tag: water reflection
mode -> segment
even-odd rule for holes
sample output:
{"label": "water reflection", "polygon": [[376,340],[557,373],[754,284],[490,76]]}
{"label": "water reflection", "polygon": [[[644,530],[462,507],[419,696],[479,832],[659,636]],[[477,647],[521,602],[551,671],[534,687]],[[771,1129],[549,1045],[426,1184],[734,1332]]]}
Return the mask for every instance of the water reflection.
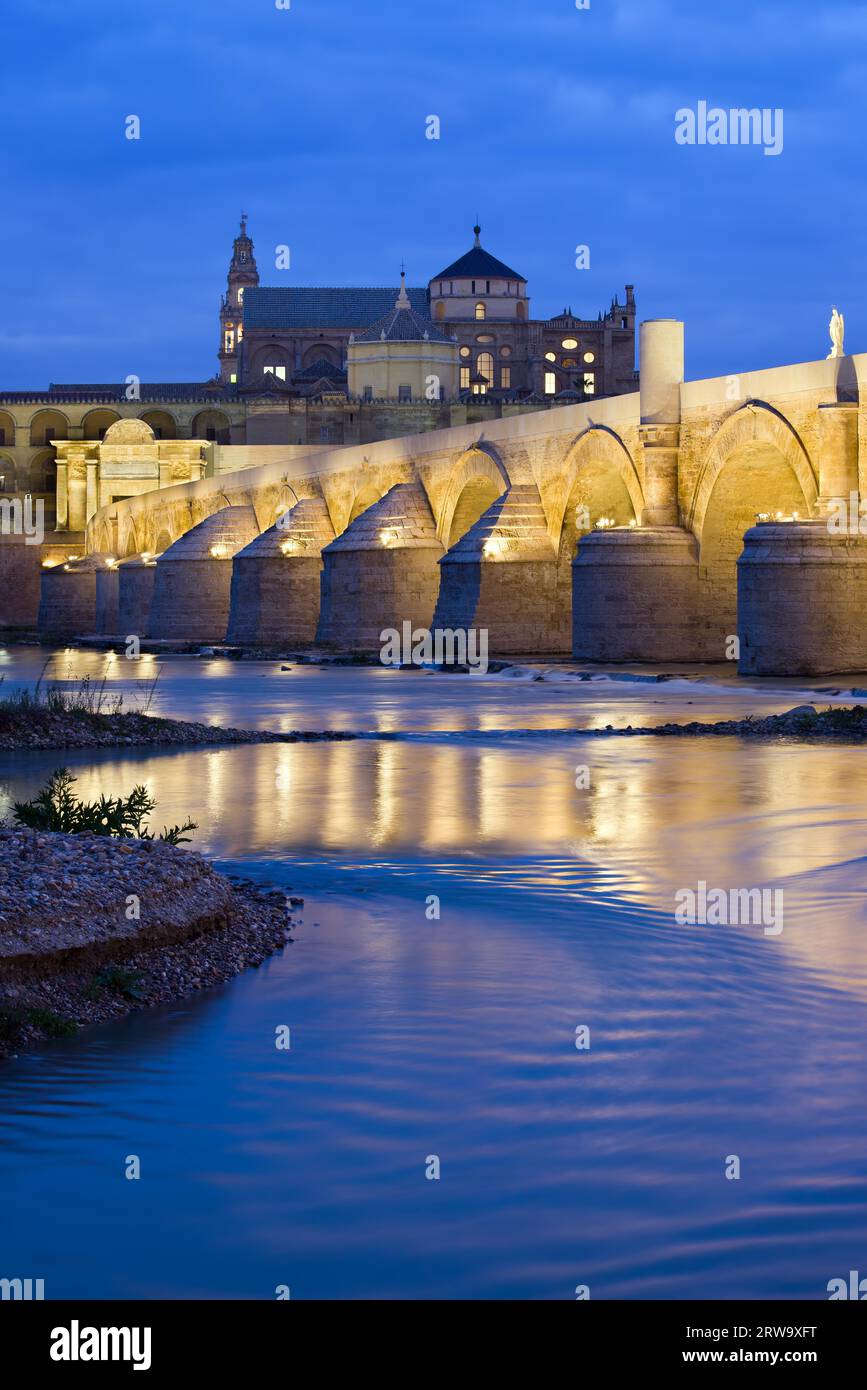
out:
{"label": "water reflection", "polygon": [[[369,671],[280,673],[278,666],[175,661],[160,692],[164,710],[240,724],[386,729],[409,737],[148,753],[63,753],[87,798],[147,783],[158,802],[158,823],[198,819],[195,847],[308,898],[304,925],[284,955],[207,995],[57,1044],[0,1068],[0,1186],[9,1195],[1,1245],[4,1267],[47,1277],[50,1296],[267,1297],[284,1281],[297,1297],[570,1297],[577,1281],[606,1297],[824,1297],[826,1279],[856,1267],[867,1233],[864,1041],[867,1028],[866,753],[860,749],[700,740],[597,740],[555,731],[579,724],[696,716],[686,692],[564,690]],[[672,917],[674,891],[702,880],[721,887],[784,886],[785,932],[773,940],[750,928],[676,928]],[[37,789],[62,756],[50,753],[0,758],[0,814]],[[703,718],[792,700],[720,690],[700,695]],[[123,1155],[142,1153],[148,1178],[139,1186],[120,1179]],[[746,1182],[726,1184],[721,1160],[733,1151],[744,1156]],[[442,1155],[447,1181],[426,1185],[421,1162],[430,1151]],[[276,1057],[274,1023],[292,1025],[293,1051]],[[592,1052],[574,1050],[577,1022],[592,1027]],[[441,896],[441,920],[424,916],[429,893]],[[576,766],[587,764],[591,784],[576,788]]]}

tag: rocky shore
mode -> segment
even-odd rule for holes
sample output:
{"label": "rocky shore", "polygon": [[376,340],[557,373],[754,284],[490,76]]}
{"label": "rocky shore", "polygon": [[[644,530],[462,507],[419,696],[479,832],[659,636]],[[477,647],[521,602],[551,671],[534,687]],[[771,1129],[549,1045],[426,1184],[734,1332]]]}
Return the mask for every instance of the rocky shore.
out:
{"label": "rocky shore", "polygon": [[609,725],[602,729],[589,729],[582,732],[599,737],[624,736],[736,736],[757,739],[793,738],[800,741],[829,740],[848,742],[867,742],[867,707],[859,705],[852,707],[831,707],[820,712],[811,704],[797,706],[785,713],[758,718],[749,715],[744,718],[706,723],[699,721],[619,728]]}
{"label": "rocky shore", "polygon": [[203,746],[276,742],[331,741],[352,738],[353,734],[333,731],[317,732],[280,732],[234,729],[170,719],[136,712],[98,713],[85,710],[57,710],[34,706],[23,708],[0,706],[0,750],[7,751],[148,746]]}
{"label": "rocky shore", "polygon": [[175,1000],[227,979],[249,966],[258,965],[290,940],[291,910],[302,901],[218,874],[199,854],[161,842],[49,833],[3,826],[0,830],[0,1056],[19,1053],[42,1039],[70,1034],[90,1023],[117,1018],[148,1005]]}

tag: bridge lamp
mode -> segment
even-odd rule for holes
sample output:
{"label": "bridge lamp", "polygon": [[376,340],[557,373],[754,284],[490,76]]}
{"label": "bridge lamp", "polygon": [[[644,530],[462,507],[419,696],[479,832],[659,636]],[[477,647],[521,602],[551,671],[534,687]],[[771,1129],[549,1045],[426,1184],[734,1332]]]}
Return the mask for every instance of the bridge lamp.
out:
{"label": "bridge lamp", "polygon": [[385,528],[379,532],[379,539],[381,544],[385,547],[389,547],[394,545],[398,538],[397,533],[394,529]]}
{"label": "bridge lamp", "polygon": [[291,538],[286,540],[282,543],[280,548],[284,556],[289,556],[297,552],[299,548],[298,542]]}
{"label": "bridge lamp", "polygon": [[229,557],[229,546],[224,543],[216,543],[210,547],[210,553],[213,558],[218,559],[224,559]]}
{"label": "bridge lamp", "polygon": [[490,537],[484,542],[483,551],[487,558],[496,559],[504,552],[506,545],[504,538],[500,537]]}

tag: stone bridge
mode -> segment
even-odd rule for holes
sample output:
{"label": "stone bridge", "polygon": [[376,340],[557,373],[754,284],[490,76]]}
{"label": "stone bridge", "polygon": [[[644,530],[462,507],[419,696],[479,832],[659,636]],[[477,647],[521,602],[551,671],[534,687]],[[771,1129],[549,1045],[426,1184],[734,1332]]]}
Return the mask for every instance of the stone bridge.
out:
{"label": "stone bridge", "polygon": [[862,494],[867,463],[867,414],[860,407],[867,356],[846,357],[693,382],[684,381],[683,324],[659,319],[641,326],[641,392],[557,409],[317,454],[161,489],[103,507],[87,525],[87,557],[43,572],[40,624],[45,636],[110,635],[271,646],[314,642],[342,649],[377,651],[383,628],[487,628],[491,654],[566,654],[603,661],[720,661],[740,653],[741,669],[764,674],[867,669],[867,562],[859,535],[831,532],[832,501]]}

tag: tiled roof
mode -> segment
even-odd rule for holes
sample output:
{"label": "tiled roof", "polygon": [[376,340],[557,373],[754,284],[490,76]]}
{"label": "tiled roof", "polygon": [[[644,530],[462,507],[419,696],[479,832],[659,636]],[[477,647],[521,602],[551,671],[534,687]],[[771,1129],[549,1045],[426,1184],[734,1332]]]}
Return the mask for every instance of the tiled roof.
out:
{"label": "tiled roof", "polygon": [[[8,404],[39,403],[58,405],[65,403],[83,403],[96,404],[129,403],[126,394],[128,388],[125,383],[118,385],[89,385],[85,384],[51,385],[49,389],[0,392],[0,401]],[[236,400],[238,391],[234,385],[223,383],[215,386],[210,383],[176,383],[158,384],[142,383],[139,388],[140,395],[134,404],[145,405],[161,402],[186,401],[218,402]]]}
{"label": "tiled roof", "polygon": [[450,278],[504,278],[526,283],[525,278],[486,251],[480,246],[474,246],[466,254],[431,278],[437,281]]}
{"label": "tiled roof", "polygon": [[307,380],[316,381],[322,378],[335,381],[343,382],[347,381],[347,374],[343,369],[333,364],[326,359],[320,358],[306,368],[293,373],[292,381],[303,381]]}
{"label": "tiled roof", "polygon": [[[260,287],[247,289],[244,298],[244,329],[341,328],[349,330],[363,330],[394,306],[399,287],[296,287],[276,288]],[[414,310],[424,318],[428,313],[428,294],[426,288],[408,288],[407,293]]]}
{"label": "tiled roof", "polygon": [[424,315],[417,314],[412,308],[400,307],[393,303],[388,312],[363,332],[355,335],[354,342],[359,343],[372,343],[378,341],[396,341],[419,342],[426,339],[435,342],[451,342],[450,338],[433,324],[431,320]]}

